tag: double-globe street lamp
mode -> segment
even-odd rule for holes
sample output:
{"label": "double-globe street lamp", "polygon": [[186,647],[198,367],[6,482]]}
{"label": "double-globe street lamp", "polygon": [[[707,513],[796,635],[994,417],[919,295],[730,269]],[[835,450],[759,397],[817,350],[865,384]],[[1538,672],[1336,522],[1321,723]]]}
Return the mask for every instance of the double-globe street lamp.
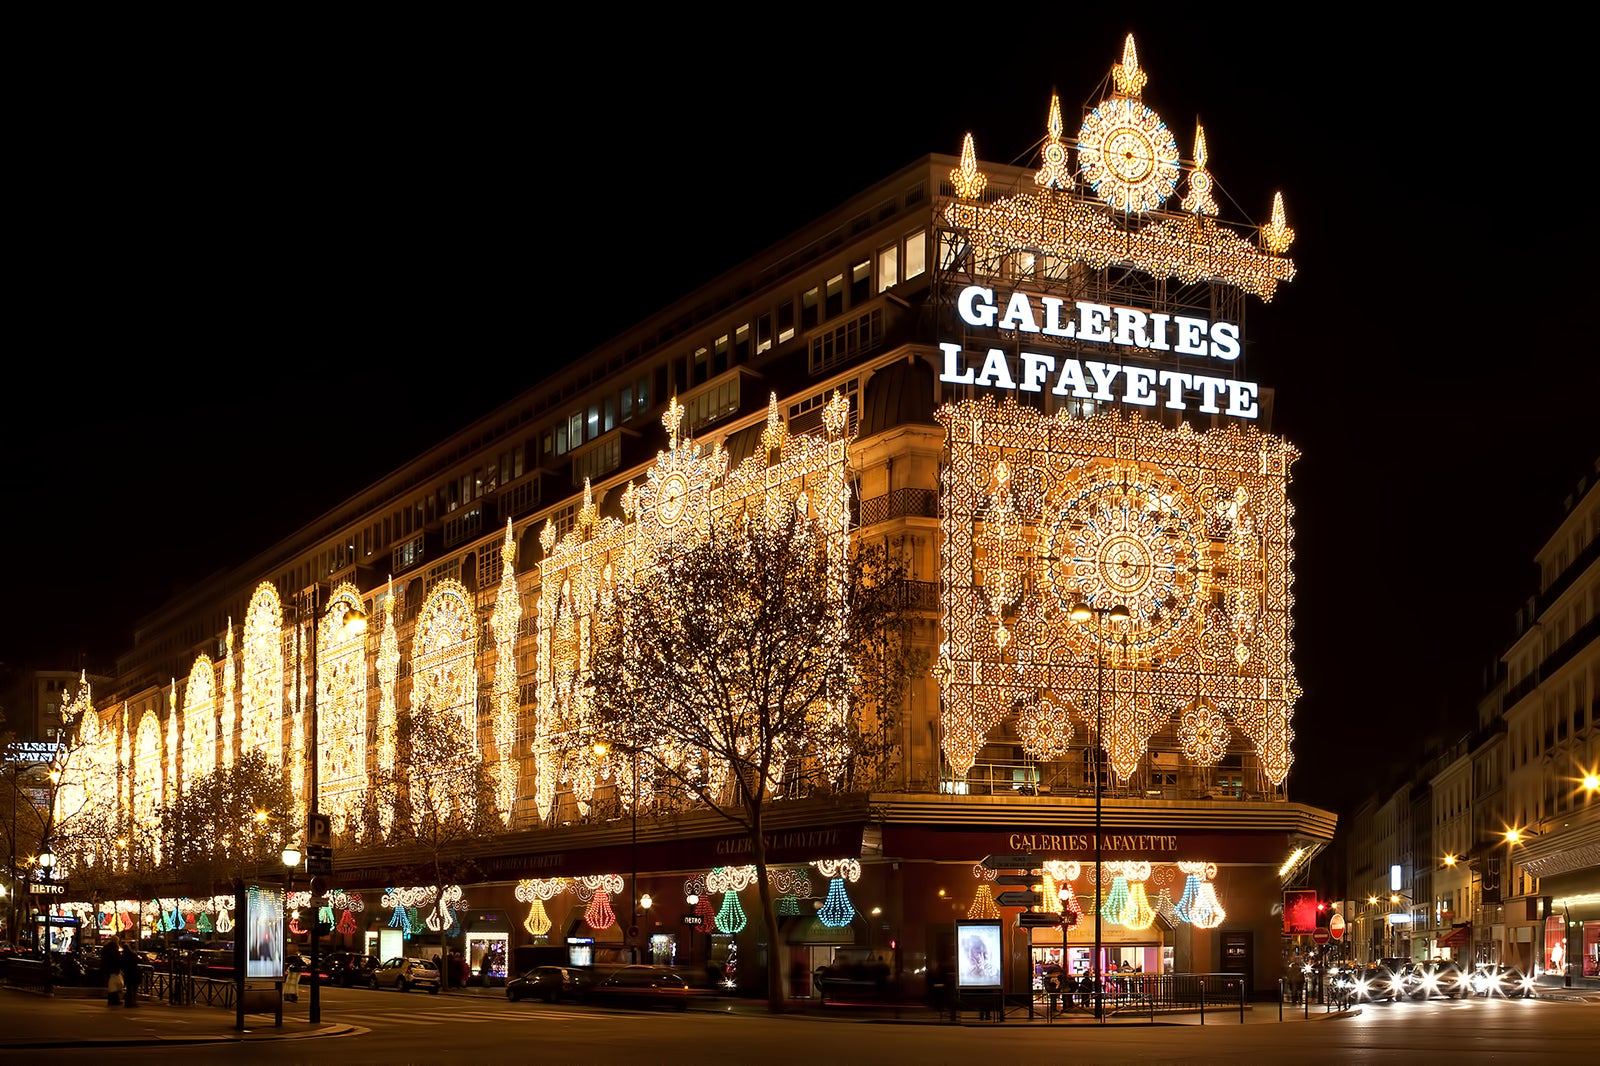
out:
{"label": "double-globe street lamp", "polygon": [[1103,704],[1104,622],[1108,619],[1115,623],[1126,624],[1131,616],[1127,606],[1120,604],[1102,608],[1080,601],[1070,609],[1069,616],[1074,623],[1083,625],[1093,620],[1095,624],[1095,651],[1097,668],[1095,746],[1093,765],[1095,826],[1094,830],[1095,896],[1095,934],[1094,953],[1091,968],[1095,984],[1095,1015],[1098,1022],[1104,1023],[1103,997],[1104,983],[1101,960],[1102,948],[1102,822],[1103,790],[1101,766],[1104,755],[1103,730]]}

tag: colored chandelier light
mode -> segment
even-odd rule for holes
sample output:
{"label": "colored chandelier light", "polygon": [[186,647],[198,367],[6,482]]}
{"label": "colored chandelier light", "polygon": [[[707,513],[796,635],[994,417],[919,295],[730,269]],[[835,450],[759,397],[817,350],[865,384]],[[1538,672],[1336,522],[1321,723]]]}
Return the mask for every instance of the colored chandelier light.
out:
{"label": "colored chandelier light", "polygon": [[1220,925],[1227,915],[1216,894],[1214,886],[1209,880],[1201,884],[1196,903],[1191,910],[1191,923],[1200,928],[1214,928]]}
{"label": "colored chandelier light", "polygon": [[529,910],[523,924],[525,931],[536,937],[541,937],[547,934],[553,924],[547,913],[543,900],[536,897],[530,902]]}
{"label": "colored chandelier light", "polygon": [[980,883],[967,913],[968,919],[992,919],[1001,917],[988,885]]}
{"label": "colored chandelier light", "polygon": [[800,911],[798,898],[792,894],[788,894],[781,897],[778,902],[777,911],[778,916],[798,916]]}
{"label": "colored chandelier light", "polygon": [[1130,929],[1139,930],[1148,929],[1154,921],[1156,913],[1149,902],[1143,882],[1135,881],[1128,887],[1128,900],[1122,916],[1122,924]]}
{"label": "colored chandelier light", "polygon": [[585,922],[593,929],[597,931],[611,927],[616,922],[616,917],[611,907],[608,893],[602,889],[597,889],[585,913]]}
{"label": "colored chandelier light", "polygon": [[1126,912],[1129,905],[1129,889],[1127,879],[1123,874],[1116,874],[1114,878],[1112,887],[1101,907],[1101,916],[1105,921],[1116,924],[1122,924]]}
{"label": "colored chandelier light", "polygon": [[715,918],[715,925],[720,932],[731,934],[740,932],[746,927],[747,918],[736,892],[730,890],[725,893],[721,908]]}
{"label": "colored chandelier light", "polygon": [[847,894],[843,879],[835,876],[830,882],[828,893],[818,916],[822,924],[830,928],[842,928],[850,924],[856,914]]}
{"label": "colored chandelier light", "polygon": [[1199,896],[1201,883],[1199,874],[1195,872],[1188,872],[1183,893],[1175,905],[1176,914],[1183,921],[1193,923],[1192,910]]}

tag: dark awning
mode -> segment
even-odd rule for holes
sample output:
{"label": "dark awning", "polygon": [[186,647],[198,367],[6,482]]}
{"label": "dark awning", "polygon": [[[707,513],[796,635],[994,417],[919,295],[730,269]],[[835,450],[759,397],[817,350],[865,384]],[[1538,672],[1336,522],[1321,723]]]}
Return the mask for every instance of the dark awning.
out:
{"label": "dark awning", "polygon": [[1471,945],[1471,923],[1461,923],[1453,926],[1451,930],[1439,938],[1438,947],[1465,948]]}

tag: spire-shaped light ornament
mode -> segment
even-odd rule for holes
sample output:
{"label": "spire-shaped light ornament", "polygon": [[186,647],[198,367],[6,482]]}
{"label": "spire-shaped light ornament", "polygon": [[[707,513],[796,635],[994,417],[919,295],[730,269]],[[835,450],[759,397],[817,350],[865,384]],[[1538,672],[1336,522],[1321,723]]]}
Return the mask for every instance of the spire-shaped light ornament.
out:
{"label": "spire-shaped light ornament", "polygon": [[1268,224],[1261,227],[1260,233],[1262,245],[1270,252],[1276,255],[1283,255],[1292,244],[1295,237],[1295,231],[1287,225],[1282,193],[1275,192],[1271,220]]}
{"label": "spire-shaped light ornament", "polygon": [[1194,156],[1194,168],[1189,177],[1189,192],[1181,201],[1184,209],[1196,215],[1213,216],[1218,214],[1218,206],[1212,194],[1213,181],[1207,169],[1208,154],[1203,126],[1197,122]]}
{"label": "spire-shaped light ornament", "polygon": [[1131,32],[1126,38],[1122,60],[1112,68],[1112,76],[1117,92],[1123,95],[1138,98],[1147,82],[1147,74],[1139,67],[1134,36]]}
{"label": "spire-shaped light ornament", "polygon": [[1043,187],[1070,191],[1073,185],[1072,173],[1068,163],[1068,149],[1061,139],[1063,130],[1061,112],[1058,94],[1052,92],[1050,110],[1047,123],[1047,135],[1041,151],[1042,164],[1035,176],[1036,184]]}
{"label": "spire-shaped light ornament", "polygon": [[987,884],[980,884],[976,891],[972,902],[967,911],[967,918],[972,919],[998,919],[1000,915],[991,891]]}
{"label": "spire-shaped light ornament", "polygon": [[970,132],[965,135],[959,167],[950,171],[950,179],[956,195],[963,199],[975,200],[980,197],[987,183],[987,177],[977,169],[976,157],[973,137]]}

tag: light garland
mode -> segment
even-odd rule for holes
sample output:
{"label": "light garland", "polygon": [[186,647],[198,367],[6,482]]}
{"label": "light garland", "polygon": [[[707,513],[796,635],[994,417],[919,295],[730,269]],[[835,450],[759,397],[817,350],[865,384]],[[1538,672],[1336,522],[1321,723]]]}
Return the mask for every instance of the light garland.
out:
{"label": "light garland", "polygon": [[[398,746],[398,709],[396,691],[400,660],[398,640],[395,623],[395,600],[392,575],[388,580],[386,595],[380,598],[384,623],[376,664],[379,689],[379,706],[375,731],[377,754],[377,768],[384,781],[392,782],[397,768]],[[393,784],[387,784],[378,798],[377,806],[381,831],[387,835],[393,823],[395,798]]]}
{"label": "light garland", "polygon": [[756,877],[756,871],[753,865],[734,867],[718,867],[709,872],[705,880],[706,889],[712,893],[741,891],[753,884]]}
{"label": "light garland", "polygon": [[183,703],[183,726],[185,737],[183,784],[189,786],[214,770],[216,766],[216,717],[213,664],[205,654],[196,657],[187,680]]}
{"label": "light garland", "polygon": [[832,928],[842,928],[848,926],[853,920],[856,912],[847,894],[843,878],[835,876],[830,882],[827,897],[818,912],[818,918],[822,925]]}
{"label": "light garland", "polygon": [[813,861],[811,865],[815,867],[822,876],[832,878],[843,878],[853,883],[859,880],[861,875],[861,865],[858,859],[850,858],[841,859],[826,859]]}
{"label": "light garland", "polygon": [[973,200],[980,198],[987,183],[987,177],[977,169],[975,147],[972,134],[968,132],[964,138],[958,167],[950,171],[950,181],[957,196],[964,199]]}
{"label": "light garland", "polygon": [[236,720],[235,708],[236,690],[236,669],[235,664],[233,622],[230,614],[227,626],[223,658],[223,683],[221,697],[220,734],[221,756],[218,763],[224,767],[232,767],[234,760]]}

